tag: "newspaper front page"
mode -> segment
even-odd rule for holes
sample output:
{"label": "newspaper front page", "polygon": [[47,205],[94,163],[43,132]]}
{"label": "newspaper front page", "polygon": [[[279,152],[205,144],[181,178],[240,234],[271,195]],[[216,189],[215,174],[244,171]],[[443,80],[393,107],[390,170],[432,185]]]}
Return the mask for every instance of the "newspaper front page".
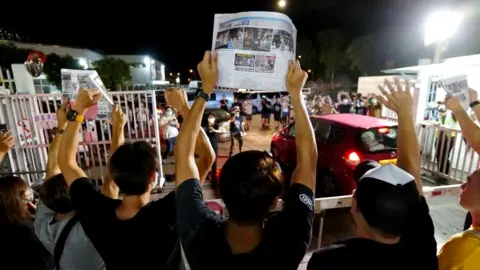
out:
{"label": "newspaper front page", "polygon": [[469,110],[470,101],[470,97],[468,85],[467,75],[458,75],[456,76],[444,77],[440,79],[441,84],[443,88],[448,94],[453,96],[457,98],[460,102],[465,111]]}
{"label": "newspaper front page", "polygon": [[234,14],[215,14],[212,48],[218,54],[218,68],[219,76],[217,85],[223,87],[273,91],[286,91],[285,76],[288,69],[288,60],[295,60],[296,39],[297,31],[291,20],[285,14],[270,12],[243,12]]}

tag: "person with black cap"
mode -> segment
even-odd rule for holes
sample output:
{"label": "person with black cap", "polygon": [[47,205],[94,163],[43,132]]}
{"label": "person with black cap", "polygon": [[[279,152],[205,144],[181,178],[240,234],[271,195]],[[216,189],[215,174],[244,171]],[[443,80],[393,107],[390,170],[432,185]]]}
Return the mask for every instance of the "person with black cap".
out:
{"label": "person with black cap", "polygon": [[428,206],[423,195],[422,183],[420,173],[420,152],[413,119],[413,99],[409,91],[409,83],[406,82],[406,91],[402,90],[400,82],[396,78],[396,91],[390,82],[385,82],[390,91],[380,88],[384,96],[377,97],[381,103],[398,114],[399,127],[398,144],[398,167],[394,165],[381,165],[374,161],[365,161],[359,164],[355,170],[354,176],[357,181],[357,187],[352,197],[351,213],[356,224],[355,234],[353,238],[343,241],[322,249],[312,255],[308,265],[308,270],[321,269],[409,269],[438,269],[438,261],[436,255],[436,246],[433,222],[429,214]]}

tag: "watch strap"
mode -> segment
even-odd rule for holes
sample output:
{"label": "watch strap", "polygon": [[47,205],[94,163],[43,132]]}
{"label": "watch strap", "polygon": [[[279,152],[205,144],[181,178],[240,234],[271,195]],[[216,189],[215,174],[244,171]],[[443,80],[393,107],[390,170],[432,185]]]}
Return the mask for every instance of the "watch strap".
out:
{"label": "watch strap", "polygon": [[85,116],[81,115],[76,115],[75,119],[74,121],[79,123],[83,123],[85,119]]}
{"label": "watch strap", "polygon": [[199,97],[203,99],[208,102],[209,100],[210,95],[204,92],[203,90],[199,89],[198,91],[197,89],[196,95],[197,99]]}
{"label": "watch strap", "polygon": [[480,104],[480,101],[476,100],[478,101],[475,101],[471,102],[469,106],[471,107],[469,108],[473,108],[472,109],[476,106]]}

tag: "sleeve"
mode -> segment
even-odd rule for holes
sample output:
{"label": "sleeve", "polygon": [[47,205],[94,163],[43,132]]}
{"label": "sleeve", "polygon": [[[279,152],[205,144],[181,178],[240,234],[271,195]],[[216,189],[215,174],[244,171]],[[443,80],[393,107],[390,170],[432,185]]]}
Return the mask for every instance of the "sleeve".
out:
{"label": "sleeve", "polygon": [[472,259],[474,252],[478,247],[478,240],[471,238],[467,237],[463,237],[459,235],[455,235],[446,242],[439,252],[438,257],[439,265],[438,269],[443,270],[459,269],[463,269],[464,264],[471,259]]}
{"label": "sleeve", "polygon": [[41,229],[45,227],[44,225],[50,223],[50,221],[54,218],[55,214],[55,212],[50,209],[42,202],[40,202],[36,209],[34,223],[34,229],[36,234],[39,235]]}
{"label": "sleeve", "polygon": [[177,226],[181,242],[185,249],[188,247],[189,243],[193,238],[201,225],[205,220],[217,220],[221,218],[208,208],[203,199],[203,194],[199,179],[189,179],[177,187],[176,194]]}
{"label": "sleeve", "polygon": [[423,265],[421,269],[438,269],[437,248],[437,244],[434,235],[434,226],[433,221],[429,213],[429,208],[425,198],[422,195],[419,205],[417,205],[415,210],[410,217],[411,223],[406,232],[401,239],[406,250],[412,251],[412,257],[416,257],[419,265]]}
{"label": "sleeve", "polygon": [[279,234],[275,237],[280,240],[281,245],[278,245],[281,250],[288,250],[288,256],[297,257],[298,261],[300,262],[305,254],[310,243],[312,235],[313,220],[314,214],[314,195],[312,190],[304,185],[295,183],[290,186],[283,209],[278,215],[276,225],[280,227],[280,230],[275,230],[275,232]]}
{"label": "sleeve", "polygon": [[175,191],[173,191],[169,193],[163,198],[152,202],[152,206],[154,207],[156,213],[157,213],[163,217],[161,218],[166,218],[167,223],[172,226],[174,226],[176,222],[176,200]]}

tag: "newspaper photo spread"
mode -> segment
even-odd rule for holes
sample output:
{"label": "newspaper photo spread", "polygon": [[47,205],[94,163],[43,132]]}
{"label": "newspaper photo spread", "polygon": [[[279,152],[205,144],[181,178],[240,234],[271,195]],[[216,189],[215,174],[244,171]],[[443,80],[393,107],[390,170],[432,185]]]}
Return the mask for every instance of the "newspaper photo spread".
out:
{"label": "newspaper photo spread", "polygon": [[61,78],[63,97],[73,103],[75,102],[80,88],[87,89],[99,89],[102,93],[102,97],[97,105],[88,110],[85,116],[88,120],[101,119],[105,119],[110,113],[112,109],[111,106],[113,103],[112,99],[108,95],[107,90],[100,78],[98,74],[95,70],[83,70],[61,69]]}
{"label": "newspaper photo spread", "polygon": [[459,75],[455,76],[445,77],[440,79],[441,84],[446,93],[455,97],[458,98],[461,104],[465,111],[469,110],[470,101],[470,97],[468,85],[467,75]]}
{"label": "newspaper photo spread", "polygon": [[297,31],[290,18],[283,14],[272,12],[243,12],[234,14],[215,14],[212,48],[218,54],[218,78],[217,85],[223,87],[273,91],[286,91],[285,76],[288,69],[288,60],[295,60],[296,35]]}

